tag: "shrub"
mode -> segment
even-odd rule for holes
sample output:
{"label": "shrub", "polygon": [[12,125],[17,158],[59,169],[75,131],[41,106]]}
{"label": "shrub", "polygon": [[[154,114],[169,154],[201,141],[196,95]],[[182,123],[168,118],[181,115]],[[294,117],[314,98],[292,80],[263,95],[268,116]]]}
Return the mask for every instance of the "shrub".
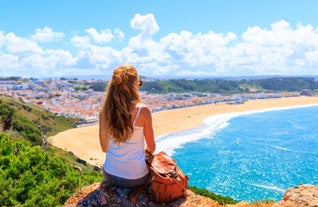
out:
{"label": "shrub", "polygon": [[52,154],[42,150],[43,149],[39,146],[24,145],[23,141],[14,141],[7,135],[0,133],[0,184],[0,206],[60,206],[75,192],[83,186],[102,179],[99,172],[88,171],[81,173],[73,169],[73,167],[63,161],[58,157]]}

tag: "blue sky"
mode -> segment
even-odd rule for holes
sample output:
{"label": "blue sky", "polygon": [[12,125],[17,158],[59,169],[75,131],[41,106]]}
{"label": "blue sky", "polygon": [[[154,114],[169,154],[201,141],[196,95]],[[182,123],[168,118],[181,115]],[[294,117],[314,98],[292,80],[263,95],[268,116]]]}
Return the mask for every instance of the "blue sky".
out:
{"label": "blue sky", "polygon": [[135,65],[141,75],[152,77],[165,77],[169,76],[184,77],[244,76],[272,75],[318,75],[318,1],[314,0],[164,0],[48,0],[0,0],[0,76],[47,77],[54,76],[58,77],[67,76],[89,76],[96,75],[108,77],[118,65],[126,63]]}

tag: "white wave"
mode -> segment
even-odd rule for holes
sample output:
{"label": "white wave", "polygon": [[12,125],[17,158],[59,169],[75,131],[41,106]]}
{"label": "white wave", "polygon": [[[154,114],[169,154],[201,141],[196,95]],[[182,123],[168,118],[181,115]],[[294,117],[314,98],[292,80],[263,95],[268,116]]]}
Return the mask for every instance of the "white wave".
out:
{"label": "white wave", "polygon": [[173,154],[177,148],[182,148],[185,143],[193,142],[201,139],[205,137],[205,131],[207,131],[203,128],[201,129],[197,128],[199,129],[189,130],[177,133],[173,133],[157,137],[156,142],[156,152],[163,151],[170,155],[174,155]]}
{"label": "white wave", "polygon": [[[196,141],[207,138],[211,139],[215,133],[219,130],[224,128],[228,126],[228,121],[233,118],[244,115],[248,115],[270,111],[281,110],[285,110],[294,108],[298,108],[314,106],[318,106],[318,105],[301,105],[303,106],[280,107],[271,108],[259,110],[253,110],[241,112],[234,112],[216,115],[208,117],[204,120],[203,125],[199,127],[194,129],[184,130],[185,131],[171,133],[157,137],[156,142],[157,147],[156,152],[163,151],[172,156],[176,149],[181,148],[187,143]],[[287,150],[289,149],[279,148],[283,150]]]}
{"label": "white wave", "polygon": [[274,148],[285,151],[289,151],[294,152],[294,150],[290,150],[290,149],[278,146],[274,145],[267,145],[265,146],[269,146],[273,148]]}
{"label": "white wave", "polygon": [[175,151],[175,149],[182,148],[186,143],[193,142],[206,138],[211,139],[215,133],[219,130],[224,128],[228,126],[228,121],[232,118],[239,115],[238,113],[225,113],[227,114],[222,114],[211,116],[205,119],[202,126],[193,129],[185,130],[180,132],[176,132],[157,137],[156,140],[157,149],[156,152],[163,151],[172,156]]}
{"label": "white wave", "polygon": [[257,187],[264,188],[270,190],[272,190],[284,193],[285,191],[286,190],[273,185],[269,185],[255,184],[251,184],[250,182],[250,185]]}

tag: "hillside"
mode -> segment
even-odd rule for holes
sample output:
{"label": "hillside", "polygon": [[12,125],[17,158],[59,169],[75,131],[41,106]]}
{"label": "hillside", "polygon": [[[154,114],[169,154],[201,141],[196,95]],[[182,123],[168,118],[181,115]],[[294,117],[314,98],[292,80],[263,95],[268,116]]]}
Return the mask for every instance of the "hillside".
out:
{"label": "hillside", "polygon": [[26,139],[34,143],[41,144],[43,137],[47,137],[55,134],[62,131],[72,128],[78,120],[73,118],[66,118],[62,116],[57,116],[54,114],[47,111],[42,108],[15,99],[10,97],[0,95],[0,131],[5,131],[9,133],[16,138],[21,138]]}
{"label": "hillside", "polygon": [[[143,84],[140,88],[141,91],[146,91],[149,93],[160,93],[164,94],[169,93],[182,93],[186,92],[197,93],[206,93],[231,94],[270,92],[280,93],[283,92],[299,92],[306,88],[311,91],[316,95],[318,91],[318,82],[316,77],[281,77],[269,77],[241,78],[234,79],[229,78],[201,79],[153,79],[142,77],[143,81]],[[96,91],[104,91],[107,83],[106,81],[99,81],[92,84],[90,88]]]}
{"label": "hillside", "polygon": [[50,136],[73,127],[77,119],[70,119],[55,115],[40,108],[8,97],[0,96],[0,181],[1,185],[0,190],[0,206],[60,206],[75,192],[84,186],[102,179],[101,174],[94,167],[82,162],[71,153],[61,150],[50,145],[46,141],[46,136]]}

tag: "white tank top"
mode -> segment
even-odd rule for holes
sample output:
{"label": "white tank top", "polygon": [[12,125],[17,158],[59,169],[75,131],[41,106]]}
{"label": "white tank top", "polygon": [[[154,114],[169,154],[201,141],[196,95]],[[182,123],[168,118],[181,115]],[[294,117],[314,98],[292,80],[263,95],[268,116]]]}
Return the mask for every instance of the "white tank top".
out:
{"label": "white tank top", "polygon": [[144,176],[148,173],[148,169],[145,160],[145,152],[144,154],[145,147],[143,127],[135,126],[136,120],[142,108],[143,107],[139,107],[135,118],[133,124],[134,129],[133,133],[131,137],[128,141],[119,144],[114,142],[110,140],[108,152],[107,152],[105,161],[104,166],[105,171],[110,174],[123,178],[128,179],[136,179],[140,178]]}

